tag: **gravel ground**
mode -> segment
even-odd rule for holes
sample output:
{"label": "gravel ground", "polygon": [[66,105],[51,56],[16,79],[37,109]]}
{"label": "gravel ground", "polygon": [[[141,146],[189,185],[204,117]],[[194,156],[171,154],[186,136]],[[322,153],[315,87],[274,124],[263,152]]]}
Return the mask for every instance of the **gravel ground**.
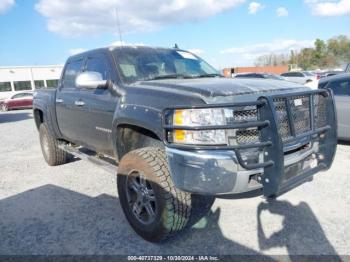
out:
{"label": "gravel ground", "polygon": [[346,255],[350,254],[350,192],[350,145],[339,145],[335,162],[330,171],[318,174],[313,182],[305,184],[282,196],[272,204],[266,204],[261,197],[238,200],[217,199],[210,213],[194,227],[162,244],[151,244],[138,237],[131,229],[122,213],[116,190],[115,177],[87,162],[77,161],[57,167],[50,167],[45,163],[41,154],[37,131],[30,110],[0,113],[0,243],[0,254],[133,254],[147,255],[168,254],[203,254],[214,255],[237,254],[331,254]]}

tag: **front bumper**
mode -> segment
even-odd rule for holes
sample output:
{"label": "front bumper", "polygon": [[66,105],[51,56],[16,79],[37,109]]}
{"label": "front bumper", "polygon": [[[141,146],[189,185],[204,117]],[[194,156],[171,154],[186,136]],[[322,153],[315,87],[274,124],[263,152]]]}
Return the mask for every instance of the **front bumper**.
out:
{"label": "front bumper", "polygon": [[[170,148],[166,148],[166,152],[174,184],[180,189],[187,192],[210,195],[233,194],[239,194],[252,191],[263,188],[262,180],[264,172],[263,168],[247,170],[241,167],[234,151],[187,151]],[[297,179],[300,185],[300,177],[307,175],[314,174],[320,170],[317,158],[319,150],[318,142],[314,141],[309,148],[291,154],[284,157],[285,168],[284,168],[287,178],[286,180]]]}
{"label": "front bumper", "polygon": [[[173,181],[178,188],[188,192],[211,195],[230,194],[238,194],[255,190],[261,188],[265,197],[272,197],[280,195],[285,192],[312,178],[314,174],[331,166],[335,154],[337,141],[336,130],[336,120],[332,93],[328,90],[317,90],[291,94],[290,97],[283,96],[286,101],[287,113],[291,131],[291,135],[286,139],[282,139],[273,99],[280,99],[282,95],[267,96],[259,98],[255,103],[259,109],[259,121],[250,121],[236,124],[226,127],[226,129],[236,129],[248,128],[255,125],[259,127],[260,137],[260,142],[246,145],[222,146],[213,147],[207,146],[191,146],[170,144],[165,141],[166,147],[166,152]],[[295,128],[292,117],[293,113],[289,105],[289,99],[301,95],[310,97],[310,129],[304,133],[298,133]],[[324,124],[320,126],[317,121],[317,114],[313,107],[316,94],[324,96],[325,104]],[[247,150],[259,150],[259,157],[257,162],[251,163],[242,156],[242,151]],[[165,132],[174,128],[164,123]],[[237,105],[231,104],[232,108]]]}
{"label": "front bumper", "polygon": [[263,186],[257,183],[251,183],[250,178],[256,174],[259,174],[264,171],[262,169],[250,170],[239,170],[239,164],[236,156],[233,151],[196,151],[194,152],[169,148],[166,148],[166,152],[173,181],[177,188],[187,192],[211,195],[234,193],[240,193],[249,191],[260,188]]}

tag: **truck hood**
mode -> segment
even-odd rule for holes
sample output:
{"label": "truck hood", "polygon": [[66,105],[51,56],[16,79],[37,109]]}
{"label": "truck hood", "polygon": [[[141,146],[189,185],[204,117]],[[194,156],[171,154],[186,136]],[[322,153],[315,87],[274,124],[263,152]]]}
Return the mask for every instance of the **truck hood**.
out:
{"label": "truck hood", "polygon": [[149,88],[172,92],[182,92],[191,93],[194,95],[198,95],[205,99],[219,97],[226,97],[242,95],[258,94],[270,92],[276,92],[280,91],[282,92],[295,90],[296,91],[308,89],[305,86],[286,81],[280,80],[258,79],[241,79],[219,78],[201,78],[199,79],[178,79],[164,80],[144,81],[136,82],[133,86],[141,88]]}

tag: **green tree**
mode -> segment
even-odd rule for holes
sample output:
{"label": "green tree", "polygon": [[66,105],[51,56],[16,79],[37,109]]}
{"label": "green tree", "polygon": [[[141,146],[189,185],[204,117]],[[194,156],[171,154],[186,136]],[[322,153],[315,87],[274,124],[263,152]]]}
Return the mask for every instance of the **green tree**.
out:
{"label": "green tree", "polygon": [[263,55],[257,58],[255,62],[256,66],[266,66],[285,65],[287,64],[292,65],[296,65],[306,70],[316,69],[319,68],[323,69],[327,68],[328,69],[344,65],[345,64],[350,63],[350,38],[344,35],[340,35],[330,39],[326,41],[320,39],[316,39],[313,48],[304,48],[299,51],[292,50],[289,55],[287,54],[274,54],[274,53]]}

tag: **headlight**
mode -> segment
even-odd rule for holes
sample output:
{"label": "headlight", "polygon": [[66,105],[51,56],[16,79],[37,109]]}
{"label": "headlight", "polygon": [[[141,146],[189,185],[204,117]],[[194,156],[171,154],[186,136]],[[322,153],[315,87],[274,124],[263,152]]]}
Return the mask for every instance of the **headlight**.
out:
{"label": "headlight", "polygon": [[[172,121],[173,125],[179,127],[183,126],[198,127],[203,126],[207,126],[226,125],[225,109],[187,109],[185,110],[174,110],[173,117]],[[172,132],[172,139],[174,143],[185,144],[210,145],[227,145],[226,130],[184,130],[179,128]]]}
{"label": "headlight", "polygon": [[226,123],[224,113],[223,114],[224,109],[188,109],[186,110],[176,110],[174,111],[173,120],[173,124],[177,126],[200,126],[221,125],[225,125]]}

